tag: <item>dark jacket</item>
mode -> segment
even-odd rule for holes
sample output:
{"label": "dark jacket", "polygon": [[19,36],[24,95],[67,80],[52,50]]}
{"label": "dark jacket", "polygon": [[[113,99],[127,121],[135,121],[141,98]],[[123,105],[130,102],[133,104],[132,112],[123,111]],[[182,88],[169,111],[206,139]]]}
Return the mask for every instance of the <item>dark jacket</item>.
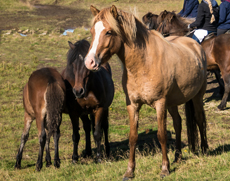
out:
{"label": "dark jacket", "polygon": [[190,23],[190,28],[198,27],[196,28],[199,29],[204,29],[204,30],[216,32],[217,30],[218,21],[219,15],[219,8],[217,2],[216,4],[213,8],[213,13],[215,17],[215,21],[212,23],[210,23],[211,17],[212,16],[210,12],[210,10],[208,4],[202,1],[199,5],[198,10],[196,21],[191,24]]}
{"label": "dark jacket", "polygon": [[219,18],[218,29],[230,29],[230,2],[226,1],[223,1],[220,5]]}
{"label": "dark jacket", "polygon": [[198,0],[184,0],[184,3],[183,8],[178,14],[184,17],[186,17],[195,18],[197,15],[197,11],[199,3]]}

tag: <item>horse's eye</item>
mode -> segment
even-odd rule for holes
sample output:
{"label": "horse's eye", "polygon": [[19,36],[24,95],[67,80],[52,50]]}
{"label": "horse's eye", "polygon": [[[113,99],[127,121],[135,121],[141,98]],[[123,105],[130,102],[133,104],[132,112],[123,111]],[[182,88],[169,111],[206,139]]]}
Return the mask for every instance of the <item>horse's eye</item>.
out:
{"label": "horse's eye", "polygon": [[107,30],[106,35],[110,36],[108,35],[112,35],[112,31],[110,31],[112,30],[108,31]]}

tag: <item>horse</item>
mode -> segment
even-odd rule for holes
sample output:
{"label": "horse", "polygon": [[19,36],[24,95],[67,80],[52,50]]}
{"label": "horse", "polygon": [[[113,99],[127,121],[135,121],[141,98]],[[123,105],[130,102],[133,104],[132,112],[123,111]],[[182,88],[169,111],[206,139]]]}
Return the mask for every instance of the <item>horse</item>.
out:
{"label": "horse", "polygon": [[97,146],[97,161],[100,162],[101,153],[100,149],[101,143],[102,131],[103,129],[105,140],[105,151],[108,158],[110,153],[110,148],[108,138],[108,125],[109,127],[108,118],[108,109],[112,102],[114,95],[114,86],[112,78],[112,74],[110,66],[108,63],[104,64],[99,72],[92,72],[87,69],[84,64],[84,58],[88,51],[90,45],[88,41],[84,40],[80,40],[73,44],[74,43],[69,42],[69,46],[70,48],[67,54],[67,64],[66,68],[62,71],[62,75],[67,83],[67,104],[69,115],[70,115],[73,127],[73,135],[72,137],[74,145],[73,155],[72,158],[73,162],[77,162],[78,158],[78,143],[80,138],[79,131],[79,116],[82,119],[84,128],[88,130],[86,134],[86,145],[89,155],[91,154],[90,135],[90,121],[88,121],[88,116],[89,114],[93,125],[93,133],[95,142]]}
{"label": "horse", "polygon": [[[220,86],[220,93],[224,95],[223,96],[221,102],[218,106],[218,110],[222,110],[227,107],[226,106],[228,97],[230,90],[230,84],[229,80],[230,76],[230,60],[229,56],[230,38],[230,34],[223,34],[219,36],[218,36],[213,35],[206,39],[201,43],[201,45],[204,50],[206,54],[207,60],[207,70],[212,71],[214,71],[215,74],[218,82]],[[191,31],[187,28],[190,20],[186,20],[173,12],[169,12],[165,10],[159,15],[158,20],[159,25],[157,29],[155,29],[164,35],[165,36],[174,35],[181,36],[186,35]],[[219,70],[220,70],[222,74],[223,82],[220,78],[220,74]],[[142,21],[147,25],[148,25],[148,21],[146,20],[147,21]]]}
{"label": "horse", "polygon": [[158,15],[154,14],[150,12],[149,12],[142,17],[142,21],[144,22],[147,27],[147,28],[151,30],[152,29],[157,29],[158,25],[157,18],[158,20]]}
{"label": "horse", "polygon": [[49,148],[50,138],[53,134],[54,139],[55,151],[54,162],[54,166],[58,168],[60,167],[60,161],[59,156],[58,145],[60,134],[60,127],[62,119],[62,112],[65,107],[65,101],[66,89],[64,81],[62,77],[58,71],[52,68],[43,68],[33,72],[30,77],[23,90],[23,103],[25,111],[24,116],[24,129],[21,138],[21,142],[17,156],[16,161],[15,168],[21,168],[21,161],[22,157],[23,149],[29,136],[29,131],[32,123],[35,118],[38,131],[38,136],[40,145],[39,149],[39,153],[36,165],[36,170],[39,171],[41,170],[43,164],[42,162],[44,147],[46,147],[46,166],[48,167],[52,164],[51,161],[50,151]]}
{"label": "horse", "polygon": [[134,177],[135,163],[135,153],[138,136],[138,127],[139,111],[144,103],[156,109],[158,128],[157,136],[161,145],[162,153],[162,170],[160,176],[163,177],[169,175],[170,165],[167,153],[167,143],[166,120],[168,109],[173,119],[173,123],[176,134],[176,143],[175,162],[181,157],[181,118],[178,111],[178,105],[185,103],[186,115],[188,127],[189,146],[193,152],[197,150],[198,126],[200,131],[201,147],[203,153],[207,152],[208,146],[206,132],[206,120],[203,105],[203,95],[205,94],[207,81],[206,78],[206,64],[205,53],[199,44],[191,38],[183,37],[175,37],[167,40],[158,31],[149,31],[143,23],[136,18],[133,14],[125,12],[113,5],[110,7],[100,10],[91,5],[90,9],[94,17],[91,30],[92,40],[89,50],[84,60],[86,68],[94,72],[100,70],[103,64],[109,61],[113,54],[117,54],[124,67],[122,79],[122,84],[126,97],[126,103],[130,121],[129,145],[130,149],[128,167],[123,177],[124,180]]}

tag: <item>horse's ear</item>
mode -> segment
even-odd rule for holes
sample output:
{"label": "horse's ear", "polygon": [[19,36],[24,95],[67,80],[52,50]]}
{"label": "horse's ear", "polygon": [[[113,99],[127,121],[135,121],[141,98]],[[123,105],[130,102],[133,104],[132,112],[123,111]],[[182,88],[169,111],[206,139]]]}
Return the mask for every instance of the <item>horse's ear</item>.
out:
{"label": "horse's ear", "polygon": [[74,43],[73,45],[72,42],[68,41],[70,48],[72,49],[76,48],[75,47]]}
{"label": "horse's ear", "polygon": [[80,54],[79,53],[79,58],[82,60],[84,60],[83,56]]}
{"label": "horse's ear", "polygon": [[112,14],[115,19],[118,19],[118,14],[116,6],[112,5],[112,7],[110,9],[111,14]]}
{"label": "horse's ear", "polygon": [[95,16],[101,11],[99,10],[93,6],[91,4],[90,9],[91,11],[94,16]]}

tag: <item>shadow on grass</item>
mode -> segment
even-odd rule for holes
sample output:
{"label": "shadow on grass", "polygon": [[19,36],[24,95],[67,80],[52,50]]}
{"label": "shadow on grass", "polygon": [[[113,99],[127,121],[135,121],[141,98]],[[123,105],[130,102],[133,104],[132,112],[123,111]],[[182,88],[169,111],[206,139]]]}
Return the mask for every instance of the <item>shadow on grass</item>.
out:
{"label": "shadow on grass", "polygon": [[[145,156],[152,155],[158,152],[161,152],[161,147],[157,137],[157,131],[154,131],[150,129],[146,132],[139,133],[138,136],[138,140],[136,148],[136,153]],[[110,142],[110,159],[113,161],[118,161],[126,159],[130,158],[129,157],[129,138],[125,140],[116,142]],[[175,151],[175,139],[172,138],[172,133],[168,131],[167,132],[167,150],[172,149],[170,150]],[[93,153],[92,157],[96,159],[96,148],[93,148],[92,151]],[[102,154],[104,158],[106,158],[105,153],[104,147],[102,145]],[[185,148],[186,144],[182,142],[181,144],[181,148]]]}
{"label": "shadow on grass", "polygon": [[230,145],[228,144],[226,145],[221,145],[219,146],[215,149],[209,152],[209,155],[213,156],[216,155],[221,155],[222,153],[226,153],[230,151]]}

